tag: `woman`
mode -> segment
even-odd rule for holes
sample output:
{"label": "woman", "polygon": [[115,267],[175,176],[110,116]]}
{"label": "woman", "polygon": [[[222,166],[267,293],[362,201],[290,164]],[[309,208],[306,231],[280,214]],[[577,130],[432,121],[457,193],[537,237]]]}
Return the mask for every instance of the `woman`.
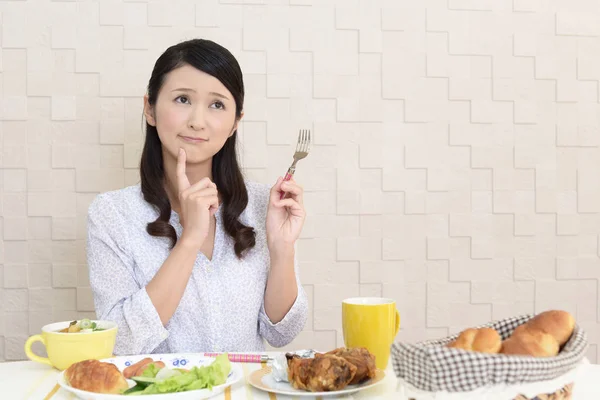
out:
{"label": "woman", "polygon": [[167,49],[155,64],[144,101],[146,136],[140,166],[141,184],[99,195],[90,206],[88,218],[88,262],[97,318],[118,323],[118,333],[115,354],[221,351],[260,351],[264,349],[264,339],[275,348],[288,344],[303,329],[307,316],[307,298],[299,280],[294,249],[305,219],[302,188],[292,180],[285,182],[280,177],[272,188],[244,180],[237,162],[236,147],[237,127],[243,115],[244,85],[239,64],[230,52],[214,42],[198,39],[180,43]]}

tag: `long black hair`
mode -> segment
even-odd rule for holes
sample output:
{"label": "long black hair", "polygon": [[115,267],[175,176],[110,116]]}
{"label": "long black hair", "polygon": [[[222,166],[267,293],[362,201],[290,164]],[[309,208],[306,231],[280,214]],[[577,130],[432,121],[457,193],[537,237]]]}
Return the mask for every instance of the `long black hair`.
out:
{"label": "long black hair", "polygon": [[[154,106],[166,75],[173,70],[184,65],[189,65],[218,79],[231,92],[236,104],[236,119],[240,119],[243,108],[244,87],[241,69],[236,59],[227,49],[212,41],[201,39],[192,39],[169,47],[156,61],[147,89],[148,103]],[[255,230],[241,223],[238,218],[248,204],[248,195],[241,170],[238,164],[236,147],[237,129],[226,141],[222,149],[212,159],[212,175],[220,194],[224,229],[234,240],[234,249],[237,257],[241,258],[244,252],[255,245]],[[146,135],[140,165],[141,187],[144,199],[158,210],[159,214],[158,218],[147,225],[147,232],[153,236],[170,238],[172,247],[176,244],[177,238],[174,227],[170,224],[171,206],[165,187],[165,175],[161,144],[156,127],[146,122]]]}

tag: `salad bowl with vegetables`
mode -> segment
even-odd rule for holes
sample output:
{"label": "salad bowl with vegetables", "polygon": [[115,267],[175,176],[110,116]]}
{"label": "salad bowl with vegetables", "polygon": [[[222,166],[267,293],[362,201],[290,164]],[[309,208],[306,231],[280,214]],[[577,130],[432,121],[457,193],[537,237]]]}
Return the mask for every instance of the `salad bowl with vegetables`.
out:
{"label": "salad bowl with vegetables", "polygon": [[[93,359],[100,359],[112,357],[118,328],[115,322],[99,320],[82,319],[75,321],[66,321],[49,324],[44,326],[41,333],[28,338],[25,344],[25,352],[28,358],[34,361],[50,365],[60,370],[64,370],[74,363],[84,360]],[[39,341],[45,346],[48,357],[42,357],[36,354],[32,350],[33,343]]]}
{"label": "salad bowl with vegetables", "polygon": [[125,399],[129,397],[137,397],[167,400],[202,399],[211,397],[223,392],[226,388],[241,380],[243,373],[240,366],[230,362],[226,353],[213,358],[197,354],[153,354],[149,355],[115,357],[102,360],[86,360],[73,365],[61,373],[58,379],[59,385],[79,398],[86,400],[96,400]]}

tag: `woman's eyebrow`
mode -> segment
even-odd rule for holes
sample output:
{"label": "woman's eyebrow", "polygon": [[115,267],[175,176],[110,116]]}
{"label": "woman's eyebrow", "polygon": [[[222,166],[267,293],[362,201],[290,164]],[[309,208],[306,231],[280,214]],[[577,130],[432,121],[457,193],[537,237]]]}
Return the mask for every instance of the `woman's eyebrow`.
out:
{"label": "woman's eyebrow", "polygon": [[178,88],[171,91],[173,92],[177,91],[190,92],[195,92],[193,93],[197,92],[193,89],[189,88]]}
{"label": "woman's eyebrow", "polygon": [[216,92],[210,92],[209,94],[213,95],[217,97],[223,98],[224,99],[228,100],[230,99],[226,96],[220,93]]}
{"label": "woman's eyebrow", "polygon": [[[179,91],[186,92],[191,92],[196,93],[196,90],[189,88],[178,88],[171,91],[174,92]],[[211,92],[208,94],[212,95],[228,100],[230,99],[226,96],[220,93],[216,92]]]}

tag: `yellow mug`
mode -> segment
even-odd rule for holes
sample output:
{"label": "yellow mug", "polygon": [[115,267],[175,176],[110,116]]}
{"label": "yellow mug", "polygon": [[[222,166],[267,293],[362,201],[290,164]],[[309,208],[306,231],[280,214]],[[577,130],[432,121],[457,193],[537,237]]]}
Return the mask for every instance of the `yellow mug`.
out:
{"label": "yellow mug", "polygon": [[342,314],[343,334],[345,346],[349,348],[356,347],[364,347],[375,356],[377,369],[387,369],[391,346],[398,332],[400,325],[400,315],[396,308],[396,304],[393,299],[370,297],[358,297],[344,300],[342,304]]}
{"label": "yellow mug", "polygon": [[[78,362],[89,359],[99,359],[110,358],[113,354],[117,331],[117,327],[116,323],[109,321],[95,321],[98,327],[105,330],[83,333],[63,333],[59,331],[69,326],[70,321],[65,321],[46,325],[42,329],[42,333],[29,337],[25,344],[25,352],[28,358],[34,361],[50,365],[61,371]],[[34,354],[31,348],[33,343],[37,341],[42,342],[46,348],[48,357],[42,357]]]}

